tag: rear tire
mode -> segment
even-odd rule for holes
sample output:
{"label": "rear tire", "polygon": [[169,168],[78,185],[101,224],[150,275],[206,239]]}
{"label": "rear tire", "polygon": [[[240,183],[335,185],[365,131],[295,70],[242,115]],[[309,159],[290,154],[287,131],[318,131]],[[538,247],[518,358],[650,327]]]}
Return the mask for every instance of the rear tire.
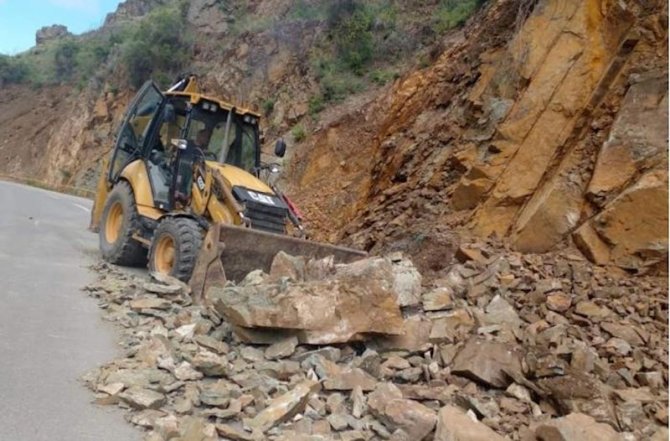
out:
{"label": "rear tire", "polygon": [[99,233],[100,250],[104,259],[113,264],[130,266],[146,265],[147,251],[141,244],[132,238],[133,234],[140,231],[141,227],[133,192],[129,184],[124,181],[119,181],[108,196],[102,215]]}
{"label": "rear tire", "polygon": [[192,275],[197,258],[203,242],[203,232],[198,223],[191,218],[182,218],[166,217],[159,225],[154,232],[149,257],[149,270],[169,275],[187,283]]}

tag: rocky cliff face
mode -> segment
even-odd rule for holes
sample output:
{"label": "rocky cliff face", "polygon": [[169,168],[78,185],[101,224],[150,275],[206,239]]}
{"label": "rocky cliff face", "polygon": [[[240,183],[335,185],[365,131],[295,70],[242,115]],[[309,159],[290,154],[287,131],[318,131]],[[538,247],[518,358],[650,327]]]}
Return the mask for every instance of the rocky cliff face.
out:
{"label": "rocky cliff face", "polygon": [[[374,250],[405,242],[408,237],[429,231],[437,238],[447,226],[475,236],[504,238],[512,247],[525,252],[547,252],[572,241],[593,261],[640,271],[665,263],[667,256],[667,47],[666,8],[646,2],[572,1],[541,0],[524,21],[521,16],[533,3],[508,1],[497,2],[450,44],[432,67],[406,75],[385,94],[372,101],[359,113],[336,121],[317,135],[312,150],[296,169],[303,194],[327,224],[332,216],[340,221],[329,229],[343,237],[355,233],[350,242]],[[347,201],[358,201],[357,210],[345,208]],[[335,196],[318,201],[321,190]],[[323,172],[339,168],[335,179]]]}
{"label": "rocky cliff face", "polygon": [[127,0],[119,4],[119,5],[115,12],[108,14],[105,20],[104,26],[108,27],[126,21],[135,19],[144,16],[157,7],[167,3],[170,0]]}
{"label": "rocky cliff face", "polygon": [[40,28],[36,33],[36,37],[35,38],[37,46],[43,44],[46,42],[66,37],[71,35],[66,26],[60,25],[53,25]]}

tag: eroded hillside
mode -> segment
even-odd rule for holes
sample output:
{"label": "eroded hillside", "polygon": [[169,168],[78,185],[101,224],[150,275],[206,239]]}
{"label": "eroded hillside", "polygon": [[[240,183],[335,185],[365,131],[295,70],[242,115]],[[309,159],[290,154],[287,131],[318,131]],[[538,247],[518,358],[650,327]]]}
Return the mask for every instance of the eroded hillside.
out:
{"label": "eroded hillside", "polygon": [[[301,196],[325,230],[368,249],[411,246],[411,242],[439,240],[452,228],[480,237],[503,237],[513,247],[524,252],[546,252],[572,241],[593,261],[641,271],[656,265],[663,268],[667,255],[667,42],[666,15],[659,5],[595,1],[549,1],[540,1],[525,20],[518,15],[525,3],[497,2],[474,19],[461,36],[455,36],[434,66],[405,75],[386,93],[368,103],[359,113],[347,115],[316,134],[311,154],[295,162]],[[356,201],[356,209],[343,208]]]}

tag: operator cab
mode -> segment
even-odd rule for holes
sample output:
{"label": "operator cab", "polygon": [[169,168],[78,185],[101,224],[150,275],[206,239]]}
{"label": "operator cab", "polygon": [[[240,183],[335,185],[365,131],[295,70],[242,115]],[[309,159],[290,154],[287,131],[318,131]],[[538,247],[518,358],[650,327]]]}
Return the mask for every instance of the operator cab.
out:
{"label": "operator cab", "polygon": [[194,152],[206,160],[232,165],[253,174],[260,163],[260,145],[258,123],[258,116],[251,114],[241,114],[233,109],[223,107],[217,102],[204,97],[194,101],[193,95],[177,94],[168,94],[164,112],[166,115],[159,129],[161,144],[168,145],[174,138],[186,140],[190,149],[198,149]]}
{"label": "operator cab", "polygon": [[[234,106],[229,103],[197,93],[195,78],[189,77],[163,94],[153,81],[148,81],[138,93],[130,107],[119,133],[108,178],[109,183],[114,183],[126,165],[137,159],[144,158],[155,206],[164,211],[171,211],[188,205],[193,184],[193,169],[206,162],[232,166],[259,178],[262,169],[259,122],[260,115],[250,110]],[[283,156],[286,147],[281,139],[275,150],[276,155]]]}

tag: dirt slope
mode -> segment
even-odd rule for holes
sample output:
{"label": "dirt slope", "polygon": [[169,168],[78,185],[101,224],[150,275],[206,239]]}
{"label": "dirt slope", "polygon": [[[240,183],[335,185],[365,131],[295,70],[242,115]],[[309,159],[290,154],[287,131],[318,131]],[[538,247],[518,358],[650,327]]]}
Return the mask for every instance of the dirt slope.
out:
{"label": "dirt slope", "polygon": [[47,152],[46,147],[54,132],[67,118],[68,104],[61,98],[69,92],[68,88],[57,88],[39,91],[30,90],[23,87],[12,86],[3,89],[0,98],[0,173],[17,174],[24,176],[29,176],[39,173],[44,165]]}

